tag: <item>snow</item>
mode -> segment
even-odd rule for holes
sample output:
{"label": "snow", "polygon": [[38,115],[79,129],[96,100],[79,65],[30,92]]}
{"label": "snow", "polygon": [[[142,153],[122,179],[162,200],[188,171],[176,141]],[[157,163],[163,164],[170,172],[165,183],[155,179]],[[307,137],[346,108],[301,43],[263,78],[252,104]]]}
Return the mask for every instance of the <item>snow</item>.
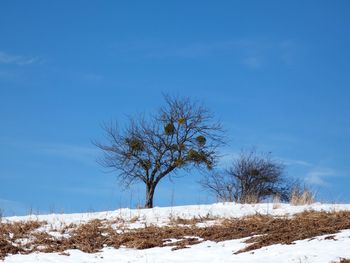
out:
{"label": "snow", "polygon": [[[10,255],[5,258],[4,263],[34,262],[71,263],[125,262],[133,262],[137,263],[144,262],[165,262],[169,263],[182,262],[258,262],[295,262],[300,263],[315,262],[329,262],[337,260],[341,257],[350,259],[350,230],[344,230],[334,235],[334,239],[325,239],[328,235],[322,236],[312,239],[296,241],[293,245],[275,245],[264,247],[253,251],[237,254],[233,253],[247,246],[243,242],[247,238],[220,242],[206,241],[188,248],[171,251],[171,247],[154,248],[142,250],[123,248],[118,249],[110,248],[105,248],[99,253],[90,254],[75,250],[68,250],[69,256],[56,253],[34,253],[27,255]],[[143,209],[119,209],[115,211],[93,213],[67,214],[34,215],[22,217],[11,217],[3,218],[3,221],[9,222],[31,220],[47,221],[47,225],[43,227],[42,231],[58,228],[71,223],[77,224],[87,222],[92,219],[123,220],[128,223],[128,227],[137,228],[152,224],[161,226],[169,223],[171,218],[178,218],[190,219],[195,217],[222,218],[236,218],[248,215],[258,214],[266,214],[276,216],[289,216],[306,210],[325,211],[331,211],[350,210],[350,204],[322,204],[318,203],[305,206],[292,206],[288,204],[273,204],[269,203],[248,205],[229,203],[218,203],[210,205],[199,205]]]}
{"label": "snow", "polygon": [[190,248],[173,251],[168,247],[140,250],[128,249],[124,248],[120,249],[104,248],[102,252],[93,254],[89,254],[76,250],[68,250],[69,256],[61,255],[57,253],[46,254],[44,253],[35,253],[27,255],[17,255],[9,256],[5,259],[5,263],[14,263],[25,262],[30,263],[34,262],[43,263],[49,262],[56,263],[76,263],[80,262],[89,263],[116,263],[138,263],[165,262],[169,263],[182,262],[199,262],[203,263],[208,262],[212,263],[233,262],[241,263],[246,262],[258,262],[281,263],[287,262],[306,263],[315,263],[330,262],[341,257],[350,258],[350,230],[346,230],[334,236],[338,241],[330,240],[325,240],[324,236],[310,241],[308,240],[297,241],[295,245],[274,245],[256,250],[252,252],[248,252],[235,255],[233,252],[243,248],[246,244],[242,243],[245,239],[226,241],[217,243],[208,241],[190,247]]}
{"label": "snow", "polygon": [[[249,215],[259,214],[277,216],[287,216],[302,212],[306,210],[323,211],[336,211],[345,210],[350,211],[350,204],[327,204],[315,203],[311,205],[297,206],[293,206],[289,204],[274,204],[270,203],[252,204],[219,203],[208,205],[195,205],[171,207],[157,207],[150,209],[132,209],[124,208],[112,211],[89,213],[63,214],[35,215],[9,217],[2,219],[9,222],[31,220],[45,221],[54,228],[58,228],[72,223],[77,224],[85,223],[93,219],[108,220],[117,220],[129,222],[129,228],[139,228],[148,225],[155,225],[160,226],[168,224],[171,218],[175,219],[178,218],[187,219],[208,217],[209,218],[237,218]],[[130,221],[136,221],[131,224]]]}

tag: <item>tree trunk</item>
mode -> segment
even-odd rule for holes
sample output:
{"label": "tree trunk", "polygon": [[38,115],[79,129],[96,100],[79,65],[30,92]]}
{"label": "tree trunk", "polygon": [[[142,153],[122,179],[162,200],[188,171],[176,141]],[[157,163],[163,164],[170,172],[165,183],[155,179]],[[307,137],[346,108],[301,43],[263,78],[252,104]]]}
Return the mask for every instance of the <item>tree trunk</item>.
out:
{"label": "tree trunk", "polygon": [[154,195],[155,185],[154,183],[149,183],[151,184],[146,184],[146,199],[145,208],[153,208],[153,199]]}

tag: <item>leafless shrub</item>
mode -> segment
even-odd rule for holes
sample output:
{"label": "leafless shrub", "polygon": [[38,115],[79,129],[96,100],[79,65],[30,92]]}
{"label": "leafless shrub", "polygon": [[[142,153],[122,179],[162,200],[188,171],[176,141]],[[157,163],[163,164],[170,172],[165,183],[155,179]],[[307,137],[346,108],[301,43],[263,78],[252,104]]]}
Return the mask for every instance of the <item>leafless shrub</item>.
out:
{"label": "leafless shrub", "polygon": [[201,182],[202,186],[212,192],[222,201],[233,201],[241,203],[256,203],[266,198],[278,195],[282,201],[288,201],[290,197],[290,191],[289,182],[283,173],[284,168],[283,164],[272,159],[270,153],[265,153],[259,154],[254,150],[249,151],[242,151],[238,158],[234,160],[230,168],[223,172],[216,172],[208,173]]}
{"label": "leafless shrub", "polygon": [[205,174],[203,179],[200,182],[203,188],[210,191],[212,193],[217,197],[218,201],[227,202],[231,202],[235,201],[236,193],[236,188],[235,183],[236,183],[233,177],[229,176],[225,173],[217,171],[210,171],[209,173]]}

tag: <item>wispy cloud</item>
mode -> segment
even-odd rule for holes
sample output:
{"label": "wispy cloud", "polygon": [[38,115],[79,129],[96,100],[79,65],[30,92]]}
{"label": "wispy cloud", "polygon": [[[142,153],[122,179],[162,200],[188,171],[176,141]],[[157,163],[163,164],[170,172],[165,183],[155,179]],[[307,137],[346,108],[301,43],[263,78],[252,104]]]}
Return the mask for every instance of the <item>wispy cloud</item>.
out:
{"label": "wispy cloud", "polygon": [[295,159],[283,158],[279,158],[284,164],[288,166],[293,170],[298,171],[298,177],[302,180],[308,185],[313,186],[330,186],[329,179],[333,177],[339,176],[338,172],[335,169],[310,162],[308,161]]}
{"label": "wispy cloud", "polygon": [[221,157],[219,160],[218,165],[219,169],[225,169],[229,167],[232,163],[232,161],[238,158],[239,156],[239,152],[231,151],[226,151]]}
{"label": "wispy cloud", "polygon": [[58,156],[69,159],[82,162],[88,164],[93,164],[95,163],[95,159],[98,153],[98,150],[92,147],[73,145],[58,143],[39,143],[36,148],[36,152],[37,151],[44,154]]}
{"label": "wispy cloud", "polygon": [[167,59],[171,58],[190,59],[196,59],[208,57],[219,56],[231,57],[233,61],[238,61],[240,64],[252,69],[257,69],[267,65],[270,63],[278,63],[286,65],[294,64],[297,45],[294,40],[282,40],[278,41],[274,40],[248,39],[234,39],[232,40],[227,40],[208,42],[201,41],[189,43],[168,43],[157,41],[143,41],[131,43],[119,43],[112,47],[116,50],[122,51],[123,53],[142,54],[144,57],[154,59]]}
{"label": "wispy cloud", "polygon": [[281,161],[286,165],[294,165],[306,167],[312,167],[315,166],[311,163],[307,161],[295,159],[285,158],[277,158]]}
{"label": "wispy cloud", "polygon": [[40,57],[36,56],[27,56],[10,54],[2,51],[0,51],[0,64],[17,65],[21,66],[26,65],[37,63],[41,63],[42,61],[42,59]]}
{"label": "wispy cloud", "polygon": [[295,62],[297,55],[296,53],[299,48],[297,45],[295,41],[289,40],[285,40],[280,43],[278,47],[280,51],[280,57],[281,61],[287,65],[293,65]]}
{"label": "wispy cloud", "polygon": [[113,193],[118,190],[120,191],[117,184],[103,185],[98,185],[94,184],[96,185],[76,186],[65,187],[61,189],[61,190],[68,193],[78,195],[98,196],[109,196]]}
{"label": "wispy cloud", "polygon": [[244,64],[249,67],[255,69],[260,68],[262,66],[262,62],[260,58],[256,57],[248,57],[243,59],[243,64]]}
{"label": "wispy cloud", "polygon": [[307,184],[322,186],[327,186],[328,184],[328,182],[326,180],[326,178],[335,176],[336,175],[335,171],[329,168],[315,167],[313,169],[309,171],[306,175],[305,182],[309,183]]}
{"label": "wispy cloud", "polygon": [[96,82],[100,81],[104,79],[104,76],[100,75],[101,74],[89,73],[85,73],[87,74],[83,74],[82,77],[84,80]]}
{"label": "wispy cloud", "polygon": [[199,42],[179,44],[175,44],[159,43],[155,42],[154,45],[148,45],[143,47],[146,57],[151,58],[155,58],[162,59],[176,57],[176,58],[191,59],[214,56],[222,54],[229,56],[235,56],[238,54],[242,55],[242,51],[247,49],[251,49],[252,45],[250,41],[240,40],[228,40],[226,41],[204,42]]}
{"label": "wispy cloud", "polygon": [[171,57],[186,58],[196,58],[208,56],[212,55],[216,52],[220,50],[225,50],[223,43],[191,43],[183,46],[163,45],[161,47],[154,50],[149,50],[145,52],[146,57],[151,58],[167,58]]}
{"label": "wispy cloud", "polygon": [[[250,148],[244,148],[239,151],[227,151],[222,155],[220,159],[219,164],[220,167],[224,167],[229,166],[232,162],[234,160],[240,157],[240,154],[246,150],[250,151],[254,150],[258,150],[254,147]],[[299,166],[305,168],[313,168],[315,167],[312,163],[308,162],[309,161],[294,159],[281,157],[277,157],[273,159],[287,166]],[[258,152],[260,151],[256,152],[259,154],[259,153],[264,154],[264,152]]]}
{"label": "wispy cloud", "polygon": [[93,147],[70,144],[61,143],[43,142],[35,142],[21,141],[10,139],[0,139],[0,144],[6,145],[12,147],[14,147],[34,153],[43,155],[48,156],[55,156],[68,159],[80,162],[89,165],[95,165],[95,160],[99,153],[97,149]]}

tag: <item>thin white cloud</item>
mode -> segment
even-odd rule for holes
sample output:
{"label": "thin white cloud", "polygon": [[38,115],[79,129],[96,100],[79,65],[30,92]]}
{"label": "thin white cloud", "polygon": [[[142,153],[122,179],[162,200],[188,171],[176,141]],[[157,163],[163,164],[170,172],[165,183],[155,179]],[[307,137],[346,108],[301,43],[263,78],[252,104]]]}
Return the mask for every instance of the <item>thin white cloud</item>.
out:
{"label": "thin white cloud", "polygon": [[232,164],[233,160],[237,159],[239,156],[239,152],[228,151],[224,153],[219,160],[218,167],[224,169],[228,168],[231,164]]}
{"label": "thin white cloud", "polygon": [[227,40],[207,42],[202,41],[189,43],[168,43],[156,41],[142,41],[130,43],[119,43],[112,46],[115,50],[122,52],[123,54],[128,53],[145,56],[146,58],[165,59],[171,58],[190,59],[195,59],[212,56],[221,56],[230,57],[245,67],[257,69],[269,64],[270,63],[279,63],[285,65],[290,65],[294,63],[294,58],[296,53],[297,47],[294,40],[283,40],[277,41],[273,40],[253,39],[234,39],[232,40]]}
{"label": "thin white cloud", "polygon": [[67,187],[62,189],[63,191],[77,195],[81,195],[98,196],[104,196],[111,195],[109,194],[113,191],[112,186],[108,188],[101,188],[94,186],[90,186],[92,187]]}
{"label": "thin white cloud", "polygon": [[295,165],[307,167],[312,167],[313,165],[312,163],[302,160],[293,159],[287,158],[277,158],[281,161],[286,165]]}
{"label": "thin white cloud", "polygon": [[104,76],[100,75],[101,74],[88,73],[87,74],[83,74],[82,77],[84,80],[91,81],[95,82],[100,81],[104,79]]}
{"label": "thin white cloud", "polygon": [[26,56],[10,54],[5,52],[0,51],[0,64],[17,65],[21,66],[26,65],[37,63],[39,63],[42,61],[40,57]]}
{"label": "thin white cloud", "polygon": [[243,60],[243,64],[249,67],[250,68],[256,69],[261,67],[262,65],[262,60],[260,58],[256,57],[248,57],[244,59]]}
{"label": "thin white cloud", "polygon": [[14,147],[26,150],[34,153],[55,156],[64,158],[90,165],[96,165],[95,160],[99,153],[98,149],[96,147],[82,146],[78,145],[61,143],[41,142],[35,142],[21,141],[10,139],[0,139],[0,144],[7,145],[11,147]]}
{"label": "thin white cloud", "polygon": [[196,58],[217,55],[218,53],[222,53],[228,55],[236,55],[242,52],[245,53],[251,51],[256,48],[254,43],[250,41],[244,40],[226,40],[228,41],[205,42],[197,42],[180,45],[169,44],[161,43],[154,43],[154,45],[148,45],[144,47],[146,57],[153,58],[167,58],[171,57],[188,58]]}
{"label": "thin white cloud", "polygon": [[289,66],[294,64],[297,56],[297,51],[299,48],[299,47],[296,43],[296,41],[291,40],[287,40],[281,42],[278,47],[280,51],[280,59],[284,64],[289,65]]}
{"label": "thin white cloud", "polygon": [[79,186],[70,186],[64,187],[59,190],[61,190],[68,193],[77,194],[97,196],[109,196],[113,194],[117,191],[125,190],[119,186],[121,185],[119,184],[117,179],[114,179],[116,177],[113,177],[112,176],[113,180],[112,184],[110,181],[106,182],[102,181],[98,182],[94,182],[94,184],[89,184],[85,183]]}
{"label": "thin white cloud", "polygon": [[326,180],[327,177],[331,177],[336,175],[334,170],[327,168],[316,167],[314,168],[306,174],[305,182],[312,185],[325,186],[329,185],[328,184],[328,182]]}
{"label": "thin white cloud", "polygon": [[82,162],[89,164],[93,164],[95,163],[95,159],[98,154],[98,150],[96,148],[83,146],[65,144],[53,143],[48,143],[44,144],[38,144],[36,148],[38,152],[45,154],[59,156],[65,158]]}
{"label": "thin white cloud", "polygon": [[146,53],[146,57],[153,58],[166,58],[170,57],[191,58],[195,58],[212,55],[211,54],[219,49],[221,49],[214,44],[200,43],[194,43],[180,47],[165,46],[162,48],[154,50],[151,50]]}

